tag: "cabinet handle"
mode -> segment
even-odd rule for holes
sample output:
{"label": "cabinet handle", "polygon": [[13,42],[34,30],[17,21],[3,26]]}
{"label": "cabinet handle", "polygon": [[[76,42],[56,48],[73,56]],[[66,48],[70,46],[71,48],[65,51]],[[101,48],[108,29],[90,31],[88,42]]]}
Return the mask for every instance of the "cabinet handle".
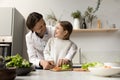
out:
{"label": "cabinet handle", "polygon": [[6,47],[10,46],[10,44],[0,44],[0,47]]}

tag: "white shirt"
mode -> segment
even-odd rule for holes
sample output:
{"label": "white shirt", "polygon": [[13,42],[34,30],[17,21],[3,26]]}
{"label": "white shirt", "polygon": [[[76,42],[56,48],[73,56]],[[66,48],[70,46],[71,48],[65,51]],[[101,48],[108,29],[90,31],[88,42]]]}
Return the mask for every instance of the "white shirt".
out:
{"label": "white shirt", "polygon": [[47,31],[43,38],[38,37],[35,32],[29,31],[26,35],[26,39],[27,51],[29,59],[30,62],[34,64],[33,65],[37,66],[35,67],[40,67],[39,64],[40,60],[45,58],[43,56],[43,51],[48,40],[52,35],[53,37],[54,32],[52,28],[53,27],[47,27]]}
{"label": "white shirt", "polygon": [[77,47],[75,43],[74,43],[70,40],[64,40],[56,38],[50,38],[48,41],[48,42],[45,48],[43,54],[44,52],[44,56],[45,60],[49,60],[47,61],[53,60],[56,65],[59,59],[64,59],[64,58],[68,59],[72,61],[72,59],[76,53],[77,51]]}

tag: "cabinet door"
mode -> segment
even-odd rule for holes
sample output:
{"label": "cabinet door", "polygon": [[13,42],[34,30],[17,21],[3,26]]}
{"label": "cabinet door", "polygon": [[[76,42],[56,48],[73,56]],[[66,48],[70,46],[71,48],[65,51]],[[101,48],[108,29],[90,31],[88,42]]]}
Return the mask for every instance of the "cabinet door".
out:
{"label": "cabinet door", "polygon": [[2,8],[1,6],[0,11],[0,36],[7,36],[11,35],[11,31],[12,33],[11,29],[12,31],[12,16],[13,18],[12,13],[12,8]]}

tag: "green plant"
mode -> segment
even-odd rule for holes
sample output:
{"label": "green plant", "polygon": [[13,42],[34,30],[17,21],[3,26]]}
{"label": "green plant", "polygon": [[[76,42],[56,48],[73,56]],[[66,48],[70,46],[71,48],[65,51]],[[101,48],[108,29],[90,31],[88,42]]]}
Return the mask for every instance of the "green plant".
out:
{"label": "green plant", "polygon": [[79,10],[75,10],[77,11],[72,12],[71,16],[74,18],[81,18],[81,12]]}
{"label": "green plant", "polygon": [[20,68],[23,67],[21,68],[25,67],[26,68],[31,66],[30,62],[25,59],[21,58],[23,57],[18,54],[17,54],[13,56],[9,56],[5,57],[6,67],[15,67]]}
{"label": "green plant", "polygon": [[92,22],[94,18],[98,17],[94,14],[94,12],[93,7],[89,7],[89,5],[86,11],[85,10],[84,16],[87,20],[87,22]]}
{"label": "green plant", "polygon": [[49,20],[57,21],[57,19],[54,13],[52,11],[52,13],[47,15],[46,19]]}
{"label": "green plant", "polygon": [[94,19],[98,17],[95,15],[96,10],[97,11],[98,11],[100,4],[102,0],[98,0],[97,5],[95,9],[93,9],[93,7],[88,6],[87,10],[85,11],[84,16],[87,22],[90,23],[91,27],[92,25],[93,18]]}
{"label": "green plant", "polygon": [[97,5],[94,11],[93,12],[94,14],[97,10],[98,11],[100,5],[102,0],[98,0]]}
{"label": "green plant", "polygon": [[62,14],[58,19],[56,16],[52,10],[50,14],[47,14],[46,19],[49,23],[49,25],[53,25],[52,26],[56,25],[57,22],[59,22],[62,16]]}

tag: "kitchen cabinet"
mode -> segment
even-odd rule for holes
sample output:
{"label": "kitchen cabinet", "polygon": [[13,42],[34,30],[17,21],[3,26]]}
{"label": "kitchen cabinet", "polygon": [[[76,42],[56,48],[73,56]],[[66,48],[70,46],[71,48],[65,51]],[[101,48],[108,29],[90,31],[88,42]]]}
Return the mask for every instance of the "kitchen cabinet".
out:
{"label": "kitchen cabinet", "polygon": [[117,28],[106,28],[108,29],[102,28],[99,29],[97,28],[93,29],[74,29],[73,32],[112,32],[120,30]]}

